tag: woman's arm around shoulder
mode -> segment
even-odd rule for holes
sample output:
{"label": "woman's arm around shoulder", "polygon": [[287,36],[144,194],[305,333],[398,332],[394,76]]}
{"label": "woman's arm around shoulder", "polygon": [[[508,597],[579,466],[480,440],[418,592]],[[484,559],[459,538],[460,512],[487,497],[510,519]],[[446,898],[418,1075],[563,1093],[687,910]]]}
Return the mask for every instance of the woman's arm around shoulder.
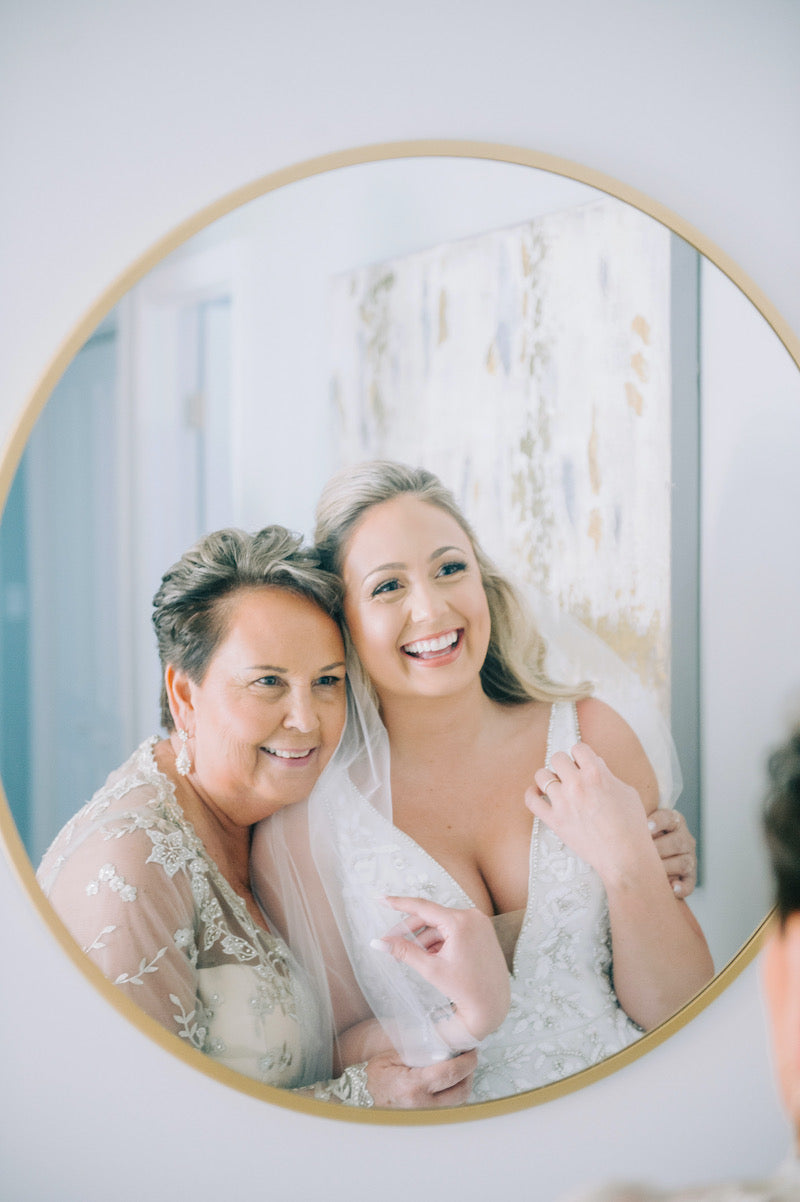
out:
{"label": "woman's arm around shoulder", "polygon": [[293,1092],[320,1100],[352,1106],[398,1109],[453,1107],[469,1101],[474,1073],[477,1066],[477,1053],[472,1049],[449,1059],[421,1067],[410,1067],[404,1064],[395,1050],[374,1055],[369,1061],[349,1066],[339,1078],[298,1089]]}

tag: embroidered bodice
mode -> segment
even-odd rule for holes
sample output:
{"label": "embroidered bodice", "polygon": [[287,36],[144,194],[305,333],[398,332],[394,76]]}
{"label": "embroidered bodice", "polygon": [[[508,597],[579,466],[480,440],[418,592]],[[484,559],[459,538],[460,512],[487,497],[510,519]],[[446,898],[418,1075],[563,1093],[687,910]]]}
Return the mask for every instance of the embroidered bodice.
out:
{"label": "embroidered bodice", "polygon": [[[597,1062],[637,1039],[642,1032],[621,1009],[611,984],[611,938],[606,895],[599,876],[535,818],[530,846],[528,898],[511,973],[511,1008],[506,1021],[481,1044],[472,1101],[490,1100],[551,1083]],[[369,925],[374,919],[363,899],[388,895],[425,896],[447,906],[465,907],[473,904],[462,888],[438,862],[367,803],[356,788],[343,802],[344,817],[340,823],[340,878],[347,918],[353,934],[349,947],[376,1013],[383,1011],[382,996],[390,988],[381,977],[381,959],[369,948]],[[569,750],[579,738],[575,706],[567,701],[552,706],[548,736],[547,764],[555,750]],[[417,978],[422,1008],[432,1010],[442,998]],[[424,1062],[425,1046],[419,1047],[420,1062]]]}
{"label": "embroidered bodice", "polygon": [[[643,1032],[620,1008],[611,981],[612,951],[607,899],[598,873],[571,852],[558,837],[536,818],[533,827],[530,851],[528,897],[511,973],[511,1006],[505,1023],[482,1043],[474,1093],[475,1100],[485,1100],[550,1084],[596,1063],[633,1042]],[[546,766],[555,750],[569,751],[580,738],[574,704],[561,702],[552,708],[548,738]]]}
{"label": "embroidered bodice", "polygon": [[169,779],[156,767],[153,739],[146,741],[65,826],[44,857],[37,876],[44,891],[78,943],[112,982],[168,1029],[218,1061],[256,1079],[282,1087],[307,1086],[329,1071],[318,1059],[321,1019],[316,999],[286,944],[254,921],[244,901],[227,882],[184,815]]}

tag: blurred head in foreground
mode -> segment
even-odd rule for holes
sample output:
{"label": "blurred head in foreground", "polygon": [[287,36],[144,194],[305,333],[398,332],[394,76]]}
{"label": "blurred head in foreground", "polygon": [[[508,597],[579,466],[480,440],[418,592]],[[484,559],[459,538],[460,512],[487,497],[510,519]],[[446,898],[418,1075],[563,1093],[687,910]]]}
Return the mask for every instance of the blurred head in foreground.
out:
{"label": "blurred head in foreground", "polygon": [[764,982],[771,1023],[775,1065],[782,1096],[795,1133],[796,1141],[800,1147],[800,727],[769,760],[769,786],[764,813],[764,825],[773,878],[778,925],[764,951]]}

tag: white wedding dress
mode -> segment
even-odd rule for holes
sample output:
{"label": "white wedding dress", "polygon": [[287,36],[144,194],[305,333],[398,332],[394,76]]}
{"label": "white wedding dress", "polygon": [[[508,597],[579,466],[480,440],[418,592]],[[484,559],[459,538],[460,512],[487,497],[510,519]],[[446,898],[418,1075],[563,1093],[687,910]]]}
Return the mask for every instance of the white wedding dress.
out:
{"label": "white wedding dress", "polygon": [[[605,890],[597,874],[536,818],[531,837],[527,904],[513,960],[510,1013],[501,1027],[481,1043],[472,1101],[487,1101],[546,1085],[594,1064],[628,1045],[643,1033],[623,1012],[612,988],[610,928]],[[379,779],[389,767],[379,753],[364,761],[362,739],[346,770],[324,775],[310,801],[311,846],[362,993],[408,1063],[423,1064],[450,1054],[437,1032],[437,1021],[448,1001],[412,971],[369,945],[397,921],[398,915],[380,901],[387,895],[428,897],[444,905],[465,908],[474,904],[450,874],[409,836],[394,826],[380,799],[387,801]],[[255,882],[263,871],[274,881],[273,864],[284,862],[296,841],[270,818],[255,831],[252,856]],[[570,750],[580,736],[573,702],[552,705],[546,762],[556,750]],[[293,948],[302,955],[303,938],[300,914],[292,922],[290,899],[298,889],[284,888],[283,905],[290,911],[285,930]],[[302,809],[292,807],[283,814],[294,823],[300,821]],[[366,745],[380,746],[380,729],[375,725]],[[293,879],[308,878],[307,866],[299,870]]]}
{"label": "white wedding dress", "polygon": [[[596,1063],[630,1044],[643,1033],[621,1008],[613,990],[610,924],[605,891],[597,873],[569,850],[545,825],[535,818],[530,849],[528,898],[513,961],[510,1012],[502,1026],[482,1043],[473,1100],[487,1100],[549,1084]],[[552,708],[548,738],[547,766],[554,751],[569,751],[580,738],[574,704],[561,702]]]}

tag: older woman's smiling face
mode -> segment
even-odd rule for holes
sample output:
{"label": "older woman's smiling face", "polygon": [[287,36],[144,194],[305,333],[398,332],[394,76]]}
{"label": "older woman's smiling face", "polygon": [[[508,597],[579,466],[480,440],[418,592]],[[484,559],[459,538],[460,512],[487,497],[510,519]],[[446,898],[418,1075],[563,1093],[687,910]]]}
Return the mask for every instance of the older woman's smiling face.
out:
{"label": "older woman's smiling face", "polygon": [[273,587],[244,589],[230,600],[225,633],[200,684],[175,673],[175,688],[188,707],[181,723],[192,733],[193,783],[209,804],[237,825],[249,825],[288,805],[306,798],[337,745],[345,720],[346,706],[344,650],[340,627],[310,599]]}

